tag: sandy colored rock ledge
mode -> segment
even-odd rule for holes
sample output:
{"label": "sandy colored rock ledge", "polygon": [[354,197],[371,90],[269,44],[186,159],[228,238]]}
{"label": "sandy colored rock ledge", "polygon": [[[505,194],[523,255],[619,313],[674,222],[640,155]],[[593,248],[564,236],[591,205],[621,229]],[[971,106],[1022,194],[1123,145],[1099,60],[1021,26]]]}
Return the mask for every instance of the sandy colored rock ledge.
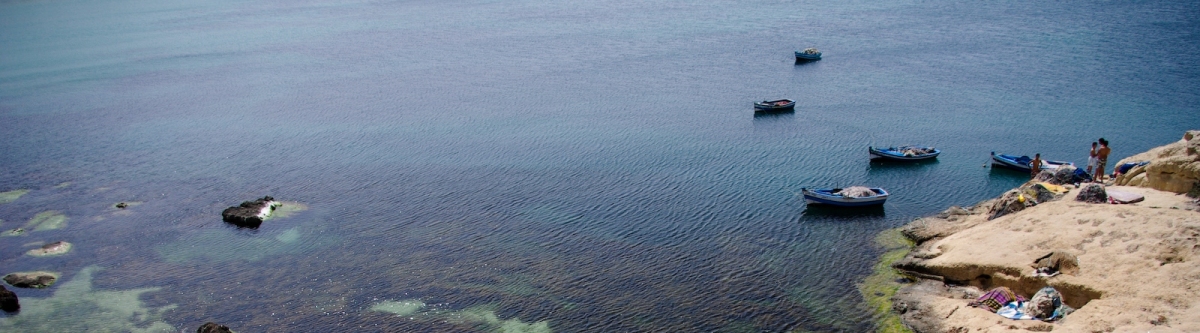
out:
{"label": "sandy colored rock ledge", "polygon": [[[1010,332],[1014,329],[1032,331],[1077,332],[1200,332],[1200,229],[1200,209],[1191,198],[1174,193],[1139,187],[1108,187],[1144,195],[1145,201],[1128,205],[1093,204],[1074,201],[1079,189],[1074,189],[1059,200],[1047,202],[988,221],[985,215],[991,201],[982,203],[975,208],[923,219],[906,226],[906,234],[925,236],[914,250],[894,266],[929,280],[903,288],[894,299],[895,308],[909,325],[919,332]],[[1063,294],[1065,302],[1078,310],[1055,323],[1009,320],[982,309],[968,307],[967,303],[984,291],[998,286],[1005,286],[1028,298],[1042,286],[1053,286]],[[1079,272],[1075,275],[1062,274],[1051,278],[1034,277],[1030,264],[1036,259],[1056,250],[1069,252],[1079,258]]]}
{"label": "sandy colored rock ledge", "polygon": [[1200,130],[1187,131],[1181,140],[1121,160],[1108,167],[1113,171],[1122,164],[1129,163],[1150,162],[1145,165],[1134,167],[1114,179],[1116,185],[1121,185],[1147,187],[1175,193],[1184,193],[1200,191]]}

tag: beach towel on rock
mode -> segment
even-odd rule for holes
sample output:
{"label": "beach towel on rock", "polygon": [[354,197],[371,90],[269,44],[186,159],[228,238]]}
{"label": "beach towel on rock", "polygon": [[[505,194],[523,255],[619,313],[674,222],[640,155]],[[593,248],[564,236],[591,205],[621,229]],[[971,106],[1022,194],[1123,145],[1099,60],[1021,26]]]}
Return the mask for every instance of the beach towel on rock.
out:
{"label": "beach towel on rock", "polygon": [[1109,203],[1114,204],[1127,204],[1140,202],[1144,200],[1144,196],[1140,194],[1135,193],[1116,190],[1110,190],[1106,192],[1107,194]]}
{"label": "beach towel on rock", "polygon": [[1065,187],[1058,185],[1053,184],[1046,182],[1039,182],[1038,185],[1040,185],[1047,190],[1055,194],[1063,194],[1068,192],[1070,190]]}
{"label": "beach towel on rock", "polygon": [[1025,313],[1025,302],[1019,302],[1015,301],[1007,304],[996,312],[999,315],[1003,317],[1015,320],[1030,320],[1035,319],[1034,317]]}
{"label": "beach towel on rock", "polygon": [[1008,303],[1016,301],[1019,302],[1023,302],[1024,298],[1015,294],[1008,287],[997,287],[990,290],[976,299],[976,300],[968,304],[970,306],[982,308],[994,312],[996,312]]}

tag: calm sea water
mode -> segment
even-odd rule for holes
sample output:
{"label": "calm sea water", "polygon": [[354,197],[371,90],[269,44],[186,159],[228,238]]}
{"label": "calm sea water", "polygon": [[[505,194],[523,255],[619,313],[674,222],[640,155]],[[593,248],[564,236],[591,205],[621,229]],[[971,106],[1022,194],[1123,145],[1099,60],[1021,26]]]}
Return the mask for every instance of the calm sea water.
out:
{"label": "calm sea water", "polygon": [[[191,331],[208,320],[242,331],[665,332],[868,331],[874,326],[856,287],[880,254],[874,235],[920,216],[993,197],[1027,179],[1023,174],[986,168],[989,151],[1083,162],[1091,140],[1109,138],[1115,160],[1173,141],[1200,124],[1200,3],[1173,1],[718,1],[714,2],[622,0],[580,1],[0,1],[0,190],[29,189],[29,194],[0,206],[1,229],[18,228],[39,213],[54,210],[68,217],[65,227],[0,238],[0,273],[48,269],[63,274],[60,284],[92,264],[94,291],[158,288],[136,297],[177,330]],[[796,194],[802,187],[878,185],[894,192],[883,209],[842,211],[808,208]],[[220,221],[221,209],[264,194],[306,208],[252,230],[234,228]],[[0,326],[30,331],[56,327],[101,327],[75,310],[47,302],[0,319]],[[928,143],[944,150],[939,161],[913,165],[872,164],[865,147]],[[755,117],[750,103],[775,97],[799,100],[795,113]],[[23,252],[58,239],[76,244],[66,256],[34,259]],[[402,316],[370,309],[388,300],[425,305]],[[825,60],[795,65],[791,51],[818,46]],[[56,297],[53,289],[16,289],[22,300]],[[138,203],[125,211],[111,208],[117,201]]]}

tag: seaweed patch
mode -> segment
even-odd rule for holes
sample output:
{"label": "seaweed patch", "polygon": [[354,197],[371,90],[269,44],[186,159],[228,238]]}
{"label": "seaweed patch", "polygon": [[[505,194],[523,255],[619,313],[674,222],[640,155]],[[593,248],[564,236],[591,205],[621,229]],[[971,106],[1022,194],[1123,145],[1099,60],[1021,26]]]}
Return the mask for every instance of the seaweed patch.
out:
{"label": "seaweed patch", "polygon": [[0,318],[0,329],[4,330],[18,328],[28,331],[82,332],[87,331],[110,332],[176,332],[176,328],[162,320],[163,314],[177,306],[147,307],[140,299],[141,294],[161,290],[159,287],[109,291],[92,289],[92,274],[101,269],[93,264],[83,269],[70,280],[59,285],[51,297],[41,298],[21,298],[21,310],[19,314]]}

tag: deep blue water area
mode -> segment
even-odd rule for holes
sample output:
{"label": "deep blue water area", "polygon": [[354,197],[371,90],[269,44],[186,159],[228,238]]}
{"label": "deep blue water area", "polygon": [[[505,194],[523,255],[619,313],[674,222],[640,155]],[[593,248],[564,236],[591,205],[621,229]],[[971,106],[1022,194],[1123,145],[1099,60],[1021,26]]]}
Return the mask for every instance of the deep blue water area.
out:
{"label": "deep blue water area", "polygon": [[[1200,126],[1200,3],[1172,1],[647,1],[643,0],[559,1],[78,1],[0,1],[0,192],[28,188],[28,194],[0,206],[0,228],[10,230],[49,210],[67,216],[65,227],[0,238],[0,272],[55,270],[67,281],[92,264],[95,290],[159,289],[141,295],[144,306],[165,307],[160,320],[184,332],[212,320],[240,331],[361,331],[490,332],[516,328],[565,332],[697,332],[870,331],[874,324],[856,287],[879,257],[876,234],[954,205],[969,206],[1021,184],[1028,175],[987,167],[991,151],[1084,163],[1091,142],[1102,136],[1112,142],[1111,162],[1179,139],[1184,131]],[[874,185],[893,192],[883,209],[833,210],[807,206],[797,194],[802,187],[836,187]],[[267,194],[303,210],[267,221],[259,230],[239,229],[221,222],[221,209]],[[934,145],[944,152],[935,162],[896,165],[868,161],[867,146]],[[752,102],[780,98],[798,100],[793,113],[755,115]],[[60,239],[76,244],[68,255],[35,259],[24,251]],[[385,301],[421,302],[420,310],[401,316],[371,309]],[[41,311],[0,316],[0,327],[37,331],[23,319]],[[792,51],[820,47],[824,60],[795,64]],[[41,320],[66,323],[79,314],[49,311]],[[22,298],[53,297],[51,290],[16,289]],[[138,203],[122,211],[111,206],[118,202]]]}

